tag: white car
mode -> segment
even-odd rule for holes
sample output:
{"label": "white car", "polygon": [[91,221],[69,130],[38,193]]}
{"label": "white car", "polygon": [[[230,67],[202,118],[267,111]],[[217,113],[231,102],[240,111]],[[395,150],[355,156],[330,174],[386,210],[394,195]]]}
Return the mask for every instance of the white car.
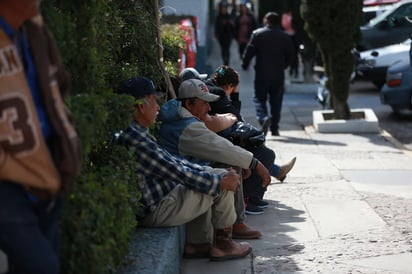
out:
{"label": "white car", "polygon": [[402,43],[379,48],[361,52],[356,66],[356,77],[362,79],[370,81],[376,85],[377,87],[381,88],[385,82],[386,74],[388,67],[397,62],[409,58],[409,51],[411,43],[411,39],[408,39]]}

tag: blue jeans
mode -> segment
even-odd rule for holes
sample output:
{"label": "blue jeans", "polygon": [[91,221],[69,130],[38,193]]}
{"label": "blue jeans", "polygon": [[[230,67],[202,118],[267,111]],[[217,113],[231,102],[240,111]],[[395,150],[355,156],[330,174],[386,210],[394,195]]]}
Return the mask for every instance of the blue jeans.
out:
{"label": "blue jeans", "polygon": [[61,207],[61,200],[56,200],[54,205],[49,201],[45,202],[32,200],[21,185],[2,181],[0,184],[0,249],[7,255],[9,263],[9,273],[34,274],[52,274],[59,273],[59,262],[57,250],[58,246],[58,219]]}
{"label": "blue jeans", "polygon": [[[272,83],[261,83],[264,81],[255,81],[255,92],[254,101],[256,113],[256,117],[261,125],[266,117],[271,117],[271,129],[272,133],[279,131],[279,123],[281,118],[282,102],[283,102],[284,88],[283,84]],[[267,105],[268,98],[269,96],[270,114],[268,114],[268,110]]]}

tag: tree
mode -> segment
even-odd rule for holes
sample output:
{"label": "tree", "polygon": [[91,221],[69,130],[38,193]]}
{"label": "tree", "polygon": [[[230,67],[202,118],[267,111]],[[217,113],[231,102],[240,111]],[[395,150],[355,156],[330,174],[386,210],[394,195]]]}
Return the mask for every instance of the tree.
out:
{"label": "tree", "polygon": [[360,27],[362,20],[362,1],[358,0],[302,0],[301,9],[301,15],[305,23],[305,30],[317,44],[317,46],[321,54],[326,75],[328,77],[327,86],[330,92],[330,106],[334,111],[334,119],[350,119],[350,110],[347,102],[349,93],[350,76],[354,67],[354,57],[352,53],[355,43],[360,39]]}

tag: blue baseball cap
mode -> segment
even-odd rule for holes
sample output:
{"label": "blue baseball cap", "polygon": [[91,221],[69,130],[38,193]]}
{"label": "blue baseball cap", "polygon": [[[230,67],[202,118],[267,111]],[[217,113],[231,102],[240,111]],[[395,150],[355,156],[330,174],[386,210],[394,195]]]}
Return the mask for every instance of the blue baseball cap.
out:
{"label": "blue baseball cap", "polygon": [[133,77],[129,79],[124,81],[120,84],[120,85],[118,89],[118,93],[131,95],[132,96],[136,99],[142,98],[146,96],[147,95],[153,94],[160,95],[161,93],[157,91],[156,90],[152,80],[148,78],[144,77]]}

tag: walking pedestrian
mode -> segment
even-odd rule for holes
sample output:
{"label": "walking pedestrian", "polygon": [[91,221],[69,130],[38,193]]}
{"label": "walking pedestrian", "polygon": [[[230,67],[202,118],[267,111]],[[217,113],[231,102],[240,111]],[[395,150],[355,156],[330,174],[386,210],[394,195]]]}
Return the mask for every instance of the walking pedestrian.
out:
{"label": "walking pedestrian", "polygon": [[284,92],[284,70],[289,66],[293,59],[294,55],[293,43],[289,36],[280,28],[280,16],[274,12],[269,12],[264,17],[263,22],[264,26],[254,31],[244,53],[242,65],[243,70],[247,70],[252,58],[256,56],[255,75],[255,83],[254,81],[255,93],[254,100],[256,111],[257,121],[262,125],[269,116],[267,105],[267,100],[269,96],[271,120],[270,130],[271,129],[272,136],[279,136],[279,124],[281,116],[281,111]]}
{"label": "walking pedestrian", "polygon": [[257,27],[257,23],[255,18],[251,12],[250,12],[248,7],[247,4],[243,3],[239,5],[239,9],[240,13],[235,19],[235,37],[237,41],[239,49],[239,54],[241,59],[243,54],[243,53],[250,38],[252,33]]}
{"label": "walking pedestrian", "polygon": [[221,49],[221,53],[222,59],[224,64],[229,65],[230,59],[230,48],[234,33],[234,23],[232,17],[228,12],[228,5],[226,1],[220,2],[218,7],[219,11],[214,23],[214,36],[218,41]]}
{"label": "walking pedestrian", "polygon": [[39,9],[40,0],[0,0],[0,115],[1,119],[0,130],[0,248],[8,257],[10,273],[36,274],[40,273],[59,274],[58,241],[58,224],[63,199],[80,169],[81,159],[80,143],[68,116],[62,97],[67,94],[68,78],[54,41],[42,20]]}

